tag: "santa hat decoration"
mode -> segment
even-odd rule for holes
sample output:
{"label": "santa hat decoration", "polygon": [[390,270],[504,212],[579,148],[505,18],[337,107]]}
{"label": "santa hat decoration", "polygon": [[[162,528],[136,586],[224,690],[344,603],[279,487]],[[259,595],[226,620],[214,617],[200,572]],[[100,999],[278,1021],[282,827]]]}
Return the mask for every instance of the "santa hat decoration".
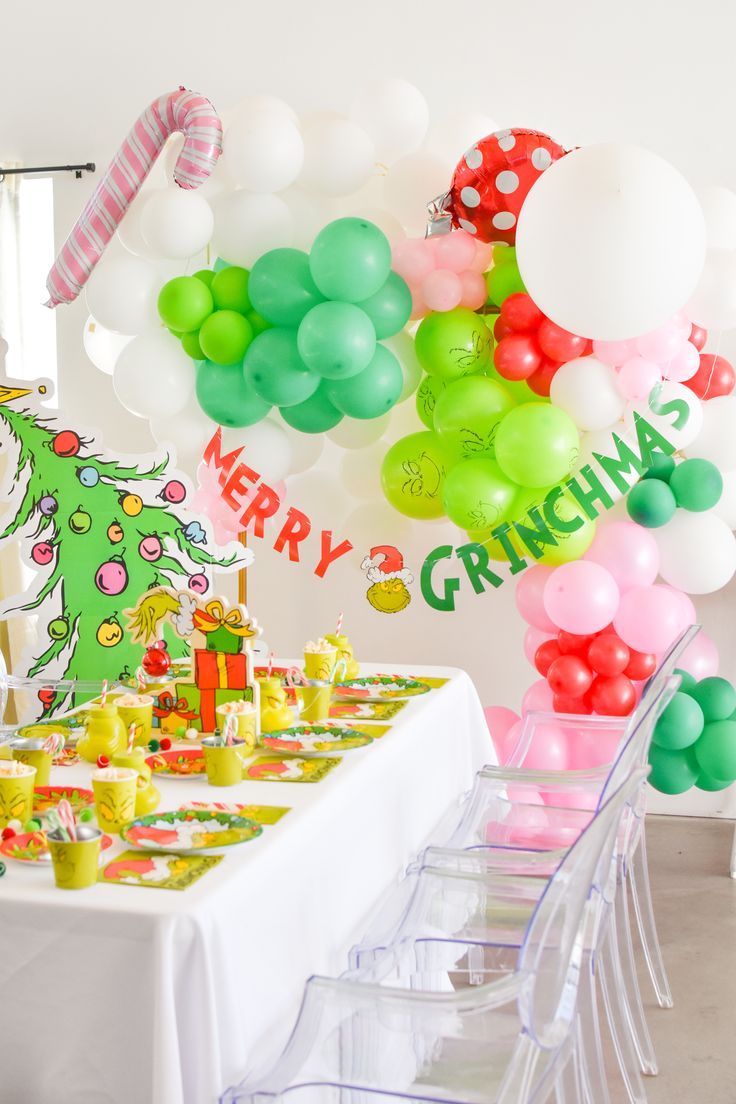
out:
{"label": "santa hat decoration", "polygon": [[413,582],[413,575],[404,565],[403,555],[395,546],[374,546],[370,551],[370,555],[364,558],[361,564],[361,569],[366,572],[367,579],[372,584],[398,578],[407,585]]}

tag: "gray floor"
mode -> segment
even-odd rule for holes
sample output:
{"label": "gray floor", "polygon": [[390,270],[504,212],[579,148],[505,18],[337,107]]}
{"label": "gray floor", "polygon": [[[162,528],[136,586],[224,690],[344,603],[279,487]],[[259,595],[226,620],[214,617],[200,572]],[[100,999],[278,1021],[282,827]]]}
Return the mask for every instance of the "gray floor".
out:
{"label": "gray floor", "polygon": [[[650,1000],[651,990],[647,977],[642,976],[642,990],[647,1001],[647,1015],[660,1067],[659,1076],[645,1079],[649,1104],[734,1104],[736,1100],[736,882],[727,876],[734,822],[693,818],[650,816],[646,825],[656,918],[675,1003],[673,1010],[661,1010]],[[611,1078],[612,1104],[619,1104],[626,1099],[619,1081]]]}

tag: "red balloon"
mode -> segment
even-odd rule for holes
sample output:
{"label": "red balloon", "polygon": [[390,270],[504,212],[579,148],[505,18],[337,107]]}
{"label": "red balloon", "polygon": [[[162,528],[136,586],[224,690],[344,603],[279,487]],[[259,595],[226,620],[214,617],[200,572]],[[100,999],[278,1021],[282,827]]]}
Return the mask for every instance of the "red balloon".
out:
{"label": "red balloon", "polygon": [[564,630],[560,630],[557,635],[557,641],[562,654],[576,654],[582,657],[586,656],[589,646],[595,638],[595,634],[589,635],[579,635],[568,632]]}
{"label": "red balloon", "polygon": [[564,148],[545,135],[533,130],[515,128],[500,131],[483,138],[467,151],[455,169],[449,193],[438,204],[437,219],[446,218],[450,213],[453,225],[466,230],[479,241],[514,243],[518,216],[526,196],[543,171],[553,162],[566,154]]}
{"label": "red balloon", "polygon": [[533,335],[512,333],[501,340],[494,351],[494,364],[498,372],[503,378],[516,381],[527,379],[542,364],[542,357]]}
{"label": "red balloon", "polygon": [[614,676],[625,672],[630,660],[630,651],[626,644],[616,635],[608,633],[604,633],[595,638],[588,649],[587,657],[589,665],[597,674],[605,676]]}
{"label": "red balloon", "polygon": [[500,318],[510,331],[523,332],[536,332],[545,317],[527,293],[514,293],[505,299],[500,310]]}
{"label": "red balloon", "polygon": [[623,673],[630,679],[634,681],[640,681],[648,679],[655,672],[657,665],[657,660],[654,654],[643,653],[630,649],[630,657],[629,662]]}
{"label": "red balloon", "polygon": [[699,397],[704,400],[731,394],[736,384],[736,373],[732,365],[724,357],[700,353],[700,367],[693,377],[683,382]]}
{"label": "red balloon", "polygon": [[582,697],[574,698],[567,695],[555,694],[553,697],[553,710],[558,713],[584,714],[587,715],[592,713],[592,707],[588,701],[588,696],[587,694]]}
{"label": "red balloon", "polygon": [[505,337],[515,332],[511,327],[507,325],[499,315],[494,324],[493,331],[494,337],[498,343]]}
{"label": "red balloon", "polygon": [[550,393],[552,379],[559,368],[560,364],[549,359],[545,359],[540,367],[529,376],[526,381],[529,388],[536,394],[541,396],[548,397]]}
{"label": "red balloon", "polygon": [[534,664],[537,671],[544,677],[546,677],[550,666],[561,654],[559,646],[556,640],[547,640],[540,645],[536,651],[534,657]]}
{"label": "red balloon", "polygon": [[619,674],[611,677],[601,676],[596,677],[592,684],[590,700],[596,713],[606,716],[626,716],[631,713],[636,703],[636,692],[631,680],[625,674]]}
{"label": "red balloon", "polygon": [[554,694],[568,696],[574,698],[581,698],[590,687],[593,680],[593,674],[585,662],[578,655],[562,655],[551,664],[547,673],[548,683]]}
{"label": "red balloon", "polygon": [[564,329],[549,319],[544,319],[539,328],[537,337],[540,346],[545,355],[560,364],[585,355],[591,351],[591,342],[586,338],[578,336]]}
{"label": "red balloon", "polygon": [[689,340],[696,348],[699,352],[702,351],[707,341],[708,335],[708,330],[693,324],[690,333]]}

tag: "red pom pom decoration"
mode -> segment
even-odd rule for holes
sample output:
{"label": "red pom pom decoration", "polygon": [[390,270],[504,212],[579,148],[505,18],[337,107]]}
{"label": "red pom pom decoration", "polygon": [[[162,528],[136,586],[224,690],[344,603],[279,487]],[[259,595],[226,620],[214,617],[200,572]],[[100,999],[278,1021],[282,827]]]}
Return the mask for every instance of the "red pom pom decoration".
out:
{"label": "red pom pom decoration", "polygon": [[0,834],[0,838],[4,841],[13,838],[17,834],[13,828],[6,826]]}
{"label": "red pom pom decoration", "polygon": [[165,737],[160,740],[160,748],[162,751],[166,751],[170,749],[172,745],[171,740],[167,737]]}
{"label": "red pom pom decoration", "polygon": [[96,763],[97,767],[101,769],[110,766],[110,761],[108,757],[103,755],[101,755],[97,758]]}

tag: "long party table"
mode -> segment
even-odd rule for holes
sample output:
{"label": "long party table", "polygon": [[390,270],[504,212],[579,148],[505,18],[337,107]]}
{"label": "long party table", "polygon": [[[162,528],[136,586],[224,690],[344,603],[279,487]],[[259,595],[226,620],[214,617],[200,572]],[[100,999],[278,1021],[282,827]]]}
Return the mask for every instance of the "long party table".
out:
{"label": "long party table", "polygon": [[[226,1087],[265,1067],[278,1055],[293,1025],[306,979],[313,974],[337,975],[345,968],[347,950],[362,935],[367,917],[429,835],[451,802],[470,785],[477,769],[494,757],[478,695],[466,672],[442,667],[403,668],[392,664],[390,672],[449,680],[442,686],[409,701],[372,745],[343,753],[341,762],[317,783],[245,781],[234,787],[216,788],[199,779],[157,779],[163,811],[196,800],[289,807],[290,811],[254,840],[229,850],[224,859],[183,891],[126,884],[98,885],[78,892],[55,889],[51,867],[10,862],[0,883],[0,989],[3,1012],[0,1036],[0,1099],[7,1104],[214,1104]],[[88,764],[54,768],[51,784],[89,786]],[[119,840],[105,855],[106,863],[124,848]],[[387,667],[363,664],[361,673],[375,673]]]}

